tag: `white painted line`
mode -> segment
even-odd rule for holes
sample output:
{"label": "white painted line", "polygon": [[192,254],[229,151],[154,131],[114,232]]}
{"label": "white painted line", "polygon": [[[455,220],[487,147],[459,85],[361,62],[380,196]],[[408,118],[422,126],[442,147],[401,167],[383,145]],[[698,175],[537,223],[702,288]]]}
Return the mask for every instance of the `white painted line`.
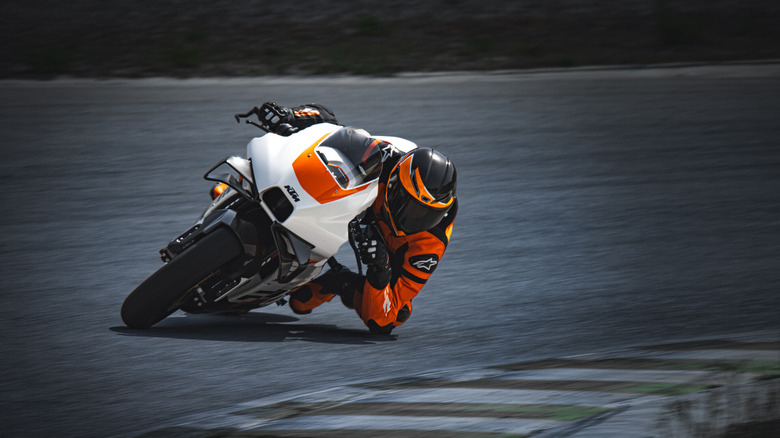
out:
{"label": "white painted line", "polygon": [[683,359],[699,359],[722,360],[780,360],[780,351],[764,350],[738,350],[719,349],[715,350],[694,350],[666,352],[659,356],[664,358]]}
{"label": "white painted line", "polygon": [[530,380],[549,381],[566,380],[589,381],[616,381],[684,384],[727,385],[748,383],[761,375],[757,374],[748,374],[729,372],[697,371],[634,370],[614,369],[551,368],[547,369],[508,372],[494,378],[498,380]]}
{"label": "white painted line", "polygon": [[242,403],[237,406],[241,409],[249,409],[262,407],[284,402],[294,402],[307,403],[314,399],[325,402],[361,401],[364,398],[373,396],[382,391],[357,387],[345,386],[338,386],[313,392],[310,390],[300,390],[295,392],[281,393]]}
{"label": "white painted line", "polygon": [[273,421],[247,430],[400,430],[433,431],[435,430],[527,434],[532,432],[559,426],[562,422],[551,420],[516,419],[479,417],[437,417],[354,415],[315,415]]}
{"label": "white painted line", "polygon": [[[614,408],[641,402],[666,399],[665,397],[652,395],[578,391],[527,390],[468,388],[415,388],[411,389],[376,391],[373,396],[364,397],[354,401],[369,402],[426,403],[469,403],[492,404],[536,404],[586,406]],[[326,402],[333,400],[323,394],[311,394],[307,396],[298,397],[295,401],[311,403]]]}
{"label": "white painted line", "polygon": [[236,429],[241,430],[254,428],[260,426],[269,422],[269,420],[245,415],[241,415],[221,413],[215,415],[211,412],[206,414],[194,415],[187,417],[175,424],[178,426],[188,426],[203,429]]}

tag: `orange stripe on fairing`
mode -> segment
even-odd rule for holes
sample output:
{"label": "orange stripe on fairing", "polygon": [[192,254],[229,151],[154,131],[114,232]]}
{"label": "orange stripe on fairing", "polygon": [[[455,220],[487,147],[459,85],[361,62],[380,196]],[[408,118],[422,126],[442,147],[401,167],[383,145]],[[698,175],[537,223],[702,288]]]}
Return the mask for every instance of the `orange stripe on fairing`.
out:
{"label": "orange stripe on fairing", "polygon": [[324,164],[313,150],[327,137],[332,133],[328,133],[322,137],[310,147],[303,152],[293,163],[293,169],[299,182],[304,190],[321,204],[338,200],[364,190],[369,187],[370,183],[367,183],[352,189],[342,189],[335,180]]}

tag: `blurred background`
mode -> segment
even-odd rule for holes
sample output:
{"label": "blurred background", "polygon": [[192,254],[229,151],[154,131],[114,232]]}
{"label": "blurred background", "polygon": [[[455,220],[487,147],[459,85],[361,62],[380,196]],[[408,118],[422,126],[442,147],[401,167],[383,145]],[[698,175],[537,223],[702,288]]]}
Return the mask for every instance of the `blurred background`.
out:
{"label": "blurred background", "polygon": [[701,0],[683,1],[647,0],[612,1],[608,0],[471,0],[391,1],[369,0],[338,2],[307,0],[288,2],[237,0],[122,0],[26,1],[5,1],[0,22],[1,51],[0,77],[49,77],[61,75],[106,77],[173,76],[227,76],[348,73],[374,75],[410,71],[489,70],[592,65],[637,64],[701,61],[708,62],[778,58],[780,48],[780,3],[772,0]]}
{"label": "blurred background", "polygon": [[[357,381],[410,376],[448,367],[473,367],[579,354],[681,338],[716,338],[742,332],[778,330],[780,219],[780,64],[780,1],[573,0],[297,1],[200,0],[178,1],[4,1],[0,22],[0,79],[33,79],[0,81],[0,185],[5,209],[0,217],[0,422],[2,436],[128,436],[167,421],[287,391],[307,391]],[[271,306],[238,318],[175,315],[149,331],[125,330],[118,313],[124,297],[161,264],[156,251],[191,225],[207,204],[210,185],[200,177],[217,159],[244,153],[247,141],[260,132],[231,118],[268,99],[290,106],[315,101],[332,107],[342,123],[440,148],[458,164],[461,206],[446,261],[416,300],[413,317],[390,338],[371,337],[356,315],[335,301],[300,319],[284,307]],[[568,71],[560,67],[734,62],[741,65]],[[495,71],[533,68],[547,70],[496,75]],[[434,73],[388,77],[405,71]]]}

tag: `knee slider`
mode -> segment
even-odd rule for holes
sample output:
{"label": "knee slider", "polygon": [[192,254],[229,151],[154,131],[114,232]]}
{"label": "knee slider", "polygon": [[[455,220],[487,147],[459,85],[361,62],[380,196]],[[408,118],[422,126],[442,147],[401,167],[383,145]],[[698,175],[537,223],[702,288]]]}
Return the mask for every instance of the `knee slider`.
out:
{"label": "knee slider", "polygon": [[372,334],[389,335],[394,328],[393,324],[391,323],[384,326],[380,326],[372,319],[367,322],[366,324]]}

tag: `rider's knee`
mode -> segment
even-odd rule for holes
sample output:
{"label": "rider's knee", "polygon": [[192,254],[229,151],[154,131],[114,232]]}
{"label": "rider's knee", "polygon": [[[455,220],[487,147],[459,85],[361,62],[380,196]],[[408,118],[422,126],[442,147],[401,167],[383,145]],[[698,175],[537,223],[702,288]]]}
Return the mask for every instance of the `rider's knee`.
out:
{"label": "rider's knee", "polygon": [[[376,320],[370,317],[364,321],[370,332],[376,334],[388,335],[396,327],[401,325],[408,320],[411,314],[411,308],[409,304],[405,304],[395,315],[395,320],[381,326]],[[384,319],[384,323],[388,319]]]}
{"label": "rider's knee", "polygon": [[387,335],[391,333],[394,328],[393,322],[383,326],[379,326],[379,324],[374,320],[372,319],[368,321],[367,320],[366,324],[370,332],[374,334]]}

